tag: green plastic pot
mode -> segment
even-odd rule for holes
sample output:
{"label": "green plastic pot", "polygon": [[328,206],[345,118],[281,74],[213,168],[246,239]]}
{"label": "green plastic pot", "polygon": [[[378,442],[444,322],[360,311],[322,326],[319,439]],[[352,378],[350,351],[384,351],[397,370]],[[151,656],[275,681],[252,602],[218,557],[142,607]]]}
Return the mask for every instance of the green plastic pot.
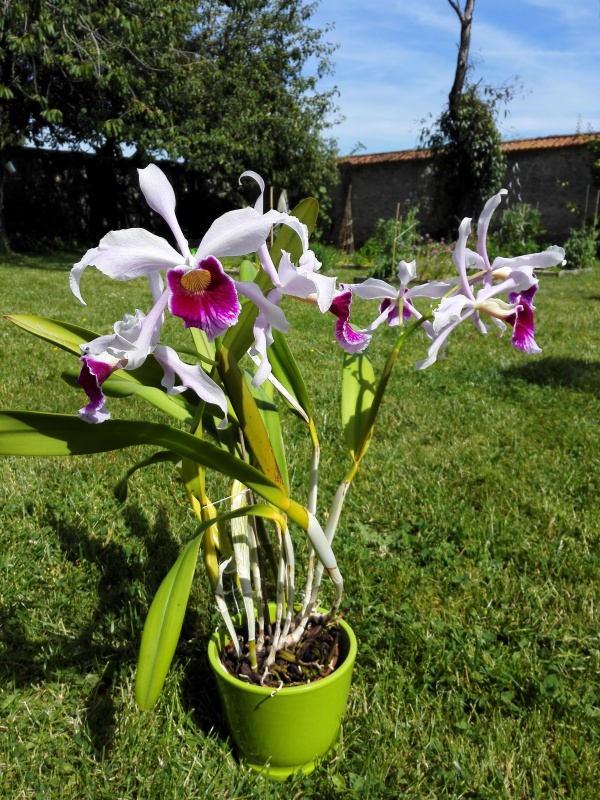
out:
{"label": "green plastic pot", "polygon": [[281,781],[298,772],[308,774],[314,770],[318,762],[323,760],[336,744],[346,707],[357,648],[356,637],[348,624],[342,619],[340,623],[339,656],[336,668],[328,677],[303,686],[284,687],[278,691],[246,683],[228,673],[220,659],[220,653],[229,640],[225,630],[220,628],[211,638],[208,648],[208,655],[228,725],[239,757],[255,772],[268,772],[271,779]]}

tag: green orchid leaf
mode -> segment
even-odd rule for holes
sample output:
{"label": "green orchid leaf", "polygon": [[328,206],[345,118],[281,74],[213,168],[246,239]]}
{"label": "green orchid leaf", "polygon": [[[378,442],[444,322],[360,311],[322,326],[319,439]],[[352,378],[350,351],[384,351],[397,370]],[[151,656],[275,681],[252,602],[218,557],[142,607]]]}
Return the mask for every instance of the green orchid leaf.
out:
{"label": "green orchid leaf", "polygon": [[149,611],[145,624],[141,642],[135,685],[135,694],[138,707],[142,710],[150,710],[155,704],[159,697],[177,646],[188,602],[202,536],[197,536],[188,543],[158,589]]}
{"label": "green orchid leaf", "polygon": [[214,362],[215,358],[215,346],[213,342],[209,342],[207,335],[203,330],[192,327],[190,329],[193,341],[197,351],[199,354],[209,360]]}
{"label": "green orchid leaf", "polygon": [[254,281],[258,272],[257,268],[255,266],[252,262],[245,258],[240,265],[240,270],[239,275],[241,281]]}
{"label": "green orchid leaf", "polygon": [[137,706],[143,710],[150,710],[155,704],[161,692],[177,646],[187,606],[200,546],[204,531],[217,523],[244,516],[258,516],[279,521],[284,524],[282,517],[276,510],[264,505],[251,505],[211,518],[199,526],[199,534],[186,545],[176,562],[162,582],[152,603],[145,624],[139,654],[135,690]]}
{"label": "green orchid leaf", "polygon": [[130,477],[137,471],[143,468],[159,463],[169,462],[176,464],[180,463],[181,459],[179,455],[170,451],[160,451],[155,453],[151,456],[138,462],[128,470],[124,477],[117,484],[114,489],[114,494],[117,500],[122,503],[126,502],[128,491],[128,482]]}
{"label": "green orchid leaf", "polygon": [[229,399],[236,413],[240,427],[244,435],[246,442],[260,469],[273,482],[284,490],[284,484],[277,460],[266,428],[255,400],[245,381],[237,363],[225,346],[222,346],[219,355],[219,373]]}
{"label": "green orchid leaf", "polygon": [[6,319],[22,329],[69,352],[81,356],[80,344],[84,344],[97,338],[100,334],[79,326],[59,320],[33,315],[7,315]]}
{"label": "green orchid leaf", "polygon": [[307,389],[295,359],[289,347],[286,337],[278,331],[273,330],[273,343],[269,349],[268,355],[274,376],[294,398],[310,419],[312,417],[309,398]]}
{"label": "green orchid leaf", "polygon": [[[90,425],[75,416],[34,412],[6,411],[0,413],[0,455],[41,456],[60,456],[90,454],[118,450],[137,445],[152,445],[164,448],[242,482],[266,500],[285,511],[291,507],[293,513],[297,505],[290,500],[280,484],[255,468],[220,447],[166,424],[137,421],[110,420],[97,425]],[[298,508],[299,517],[304,520],[304,513]]]}
{"label": "green orchid leaf", "polygon": [[375,377],[372,365],[367,355],[345,353],[342,376],[341,410],[342,416],[342,424],[347,446],[354,460],[362,458],[367,451],[372,433],[372,427],[367,428],[370,410],[375,394]]}
{"label": "green orchid leaf", "polygon": [[267,381],[263,386],[253,387],[251,382],[254,374],[248,370],[244,374],[247,387],[254,398],[267,432],[279,469],[286,492],[289,494],[290,488],[283,436],[280,417],[277,407],[274,402],[273,395],[274,390],[271,384]]}

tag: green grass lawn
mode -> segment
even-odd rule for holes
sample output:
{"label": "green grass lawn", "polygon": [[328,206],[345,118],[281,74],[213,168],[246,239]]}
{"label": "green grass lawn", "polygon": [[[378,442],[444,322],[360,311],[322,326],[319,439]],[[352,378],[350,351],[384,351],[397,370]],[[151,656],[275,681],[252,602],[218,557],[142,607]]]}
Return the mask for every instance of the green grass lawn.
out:
{"label": "green grass lawn", "polygon": [[[205,658],[205,642],[217,622],[203,574],[199,572],[179,649],[162,698],[152,712],[138,712],[131,693],[143,620],[157,586],[196,527],[181,487],[167,465],[159,464],[133,477],[127,504],[118,504],[112,486],[140,456],[140,450],[74,459],[3,459],[0,470],[0,797],[13,798],[306,798],[596,798],[600,770],[600,507],[600,269],[590,273],[541,280],[536,317],[541,356],[528,357],[512,349],[508,338],[481,337],[468,322],[450,338],[446,359],[422,373],[412,367],[427,349],[424,336],[414,337],[395,370],[367,460],[350,494],[335,548],[346,583],[345,614],[359,637],[359,654],[340,747],[331,762],[309,777],[281,786],[250,774],[234,759]],[[149,305],[144,282],[116,283],[88,269],[82,282],[84,308],[68,292],[68,268],[78,254],[0,262],[1,313],[35,313],[59,317],[105,333],[125,311]],[[322,450],[321,517],[348,462],[339,428],[340,353],[333,341],[333,317],[316,321],[312,308],[289,301],[284,308],[293,324],[291,344],[308,379],[320,427]],[[59,378],[76,360],[1,320],[0,401],[1,407],[76,412],[84,398]],[[302,500],[308,453],[300,422],[286,415],[294,439],[289,463],[295,494]],[[109,401],[114,418],[162,417],[132,398]],[[371,355],[379,370],[394,336],[381,329]]]}

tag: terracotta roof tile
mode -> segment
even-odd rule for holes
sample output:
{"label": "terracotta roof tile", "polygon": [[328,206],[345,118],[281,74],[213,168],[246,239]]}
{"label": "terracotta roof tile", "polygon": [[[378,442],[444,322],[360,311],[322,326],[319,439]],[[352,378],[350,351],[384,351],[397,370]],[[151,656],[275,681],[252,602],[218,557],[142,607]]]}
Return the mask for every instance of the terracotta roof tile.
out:
{"label": "terracotta roof tile", "polygon": [[[549,149],[565,147],[581,146],[586,144],[593,137],[600,137],[600,133],[590,133],[569,135],[540,137],[529,139],[522,139],[504,142],[502,144],[502,148],[506,153],[516,151]],[[430,157],[429,151],[413,149],[400,151],[342,157],[339,163],[354,165],[362,165],[426,159]]]}

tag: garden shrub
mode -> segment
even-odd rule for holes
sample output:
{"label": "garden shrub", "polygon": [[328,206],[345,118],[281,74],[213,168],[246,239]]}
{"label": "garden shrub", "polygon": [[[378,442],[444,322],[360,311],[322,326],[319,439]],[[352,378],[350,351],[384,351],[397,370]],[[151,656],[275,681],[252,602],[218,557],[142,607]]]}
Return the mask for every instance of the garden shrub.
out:
{"label": "garden shrub", "polygon": [[593,266],[598,253],[599,242],[598,231],[594,225],[590,226],[583,226],[578,229],[571,229],[569,237],[564,246],[566,254],[566,268],[575,269],[579,269]]}
{"label": "garden shrub", "polygon": [[541,224],[541,216],[539,210],[527,203],[520,203],[511,208],[505,209],[502,216],[499,230],[491,236],[488,242],[488,251],[491,259],[499,255],[509,257],[518,252],[535,252],[541,249],[541,241],[546,233]]}
{"label": "garden shrub", "polygon": [[[359,266],[373,266],[369,276],[383,279],[395,276],[397,263],[402,259],[409,261],[416,257],[420,237],[418,230],[418,206],[412,206],[404,216],[399,218],[398,223],[393,218],[387,219],[379,219],[375,226],[373,237],[369,238],[355,255],[355,263]],[[394,252],[394,234],[396,230],[396,244]]]}

